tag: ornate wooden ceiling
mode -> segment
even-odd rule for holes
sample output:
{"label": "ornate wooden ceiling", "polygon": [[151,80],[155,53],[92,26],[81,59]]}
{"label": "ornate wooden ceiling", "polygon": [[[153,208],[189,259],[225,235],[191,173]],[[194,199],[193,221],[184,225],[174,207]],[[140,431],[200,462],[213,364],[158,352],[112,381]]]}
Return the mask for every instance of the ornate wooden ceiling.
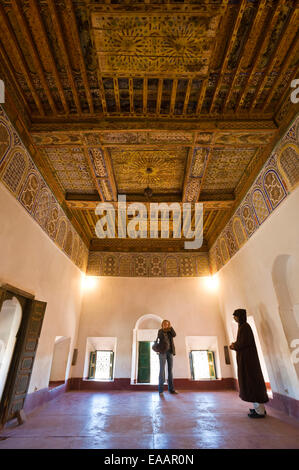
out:
{"label": "ornate wooden ceiling", "polygon": [[180,1],[148,0],[134,2],[113,0],[2,0],[0,4],[0,75],[4,78],[9,98],[5,106],[44,176],[73,223],[93,249],[122,250],[181,250],[182,241],[169,242],[168,249],[164,242],[102,241],[95,239],[94,227],[97,219],[93,210],[99,201],[117,201],[118,194],[126,194],[128,201],[145,201],[144,190],[148,183],[153,190],[153,201],[204,202],[204,249],[211,245],[267,158],[278,139],[298,109],[289,99],[291,81],[298,76],[298,0],[185,0]]}

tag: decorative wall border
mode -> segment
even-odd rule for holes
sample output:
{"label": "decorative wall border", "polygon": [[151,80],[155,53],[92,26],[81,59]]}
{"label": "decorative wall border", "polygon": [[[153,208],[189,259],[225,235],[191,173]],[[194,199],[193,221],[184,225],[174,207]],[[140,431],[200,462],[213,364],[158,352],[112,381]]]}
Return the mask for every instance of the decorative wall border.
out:
{"label": "decorative wall border", "polygon": [[23,207],[62,251],[69,257],[78,268],[84,271],[86,270],[88,255],[88,249],[74,228],[38,170],[12,124],[1,106],[0,107],[0,180],[5,186],[14,196]]}
{"label": "decorative wall border", "polygon": [[295,119],[285,134],[276,146],[248,192],[235,212],[212,246],[209,252],[209,256],[211,272],[214,273],[221,269],[239,250],[246,242],[259,228],[264,222],[288,195],[299,183],[299,114]]}
{"label": "decorative wall border", "polygon": [[210,275],[208,253],[171,253],[121,253],[111,252],[107,253],[99,252],[90,252],[89,257],[87,271],[87,275],[100,276],[139,277],[197,277]]}

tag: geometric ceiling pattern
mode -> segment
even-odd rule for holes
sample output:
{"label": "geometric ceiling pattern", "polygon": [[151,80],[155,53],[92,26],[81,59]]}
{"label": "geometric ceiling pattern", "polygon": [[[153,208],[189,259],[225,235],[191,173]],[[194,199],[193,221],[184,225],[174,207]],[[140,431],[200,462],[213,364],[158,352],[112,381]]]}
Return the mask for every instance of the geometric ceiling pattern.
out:
{"label": "geometric ceiling pattern", "polygon": [[[291,81],[297,77],[299,58],[298,37],[299,11],[298,2],[283,0],[205,0],[157,1],[77,0],[3,0],[0,5],[0,77],[5,81],[7,97],[5,107],[42,174],[74,226],[83,230],[93,250],[116,250],[115,244],[97,240],[94,230],[97,219],[94,210],[99,201],[116,202],[119,194],[127,194],[127,201],[148,202],[143,190],[149,185],[153,191],[151,202],[204,202],[204,247],[208,250],[242,199],[298,109],[289,99]],[[164,248],[150,240],[138,250],[156,251]],[[134,243],[119,241],[124,250],[134,251]],[[172,250],[182,249],[179,241]]]}

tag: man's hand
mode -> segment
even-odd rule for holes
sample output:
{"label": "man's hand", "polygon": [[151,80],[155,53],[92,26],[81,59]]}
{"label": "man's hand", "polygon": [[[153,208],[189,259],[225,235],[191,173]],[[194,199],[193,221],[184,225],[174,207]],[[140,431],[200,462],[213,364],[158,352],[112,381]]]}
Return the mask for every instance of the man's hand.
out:
{"label": "man's hand", "polygon": [[228,347],[232,350],[236,349],[234,347],[234,343],[230,343],[232,344]]}

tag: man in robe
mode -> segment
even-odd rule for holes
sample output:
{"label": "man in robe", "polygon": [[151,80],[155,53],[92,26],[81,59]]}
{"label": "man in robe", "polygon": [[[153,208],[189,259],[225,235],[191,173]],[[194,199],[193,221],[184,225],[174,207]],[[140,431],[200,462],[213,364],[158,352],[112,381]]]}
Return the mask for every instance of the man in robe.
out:
{"label": "man in robe", "polygon": [[251,418],[265,418],[266,414],[264,403],[268,402],[269,400],[259,360],[253,333],[251,327],[247,322],[246,311],[245,309],[236,309],[233,314],[234,320],[239,324],[238,331],[237,340],[230,345],[230,349],[236,351],[237,357],[239,391],[239,396],[243,401],[252,402],[254,407],[248,415]]}

